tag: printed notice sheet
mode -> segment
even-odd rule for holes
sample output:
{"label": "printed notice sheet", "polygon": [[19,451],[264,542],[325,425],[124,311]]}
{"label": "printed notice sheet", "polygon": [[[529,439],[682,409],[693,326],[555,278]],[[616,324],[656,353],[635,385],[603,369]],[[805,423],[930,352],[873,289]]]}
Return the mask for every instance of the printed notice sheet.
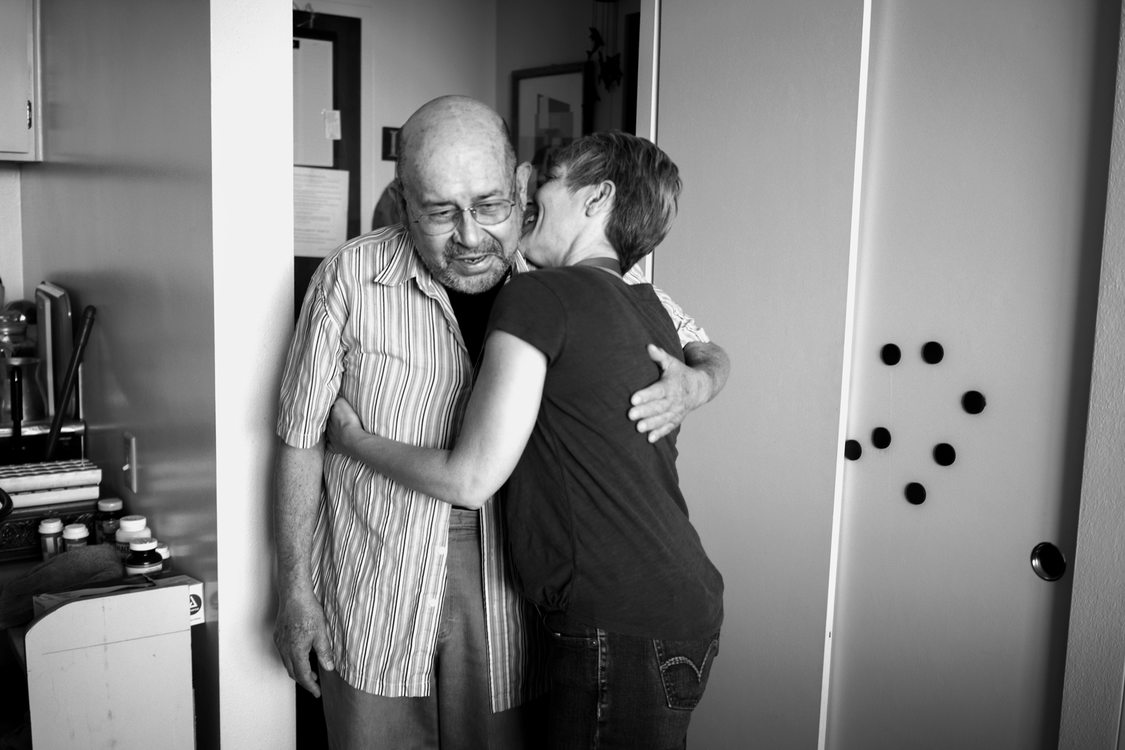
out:
{"label": "printed notice sheet", "polygon": [[348,206],[349,173],[345,170],[339,170],[304,167],[294,167],[294,211],[295,255],[309,257],[323,257],[345,241]]}

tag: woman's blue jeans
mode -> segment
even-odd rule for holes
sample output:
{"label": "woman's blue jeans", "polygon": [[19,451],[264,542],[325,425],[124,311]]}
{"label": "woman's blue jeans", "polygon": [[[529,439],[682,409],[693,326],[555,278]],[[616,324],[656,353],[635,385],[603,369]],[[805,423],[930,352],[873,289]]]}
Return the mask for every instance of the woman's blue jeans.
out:
{"label": "woman's blue jeans", "polygon": [[651,750],[679,750],[685,747],[691,713],[702,697],[719,643],[718,634],[704,640],[672,641],[627,636],[592,628],[579,633],[549,634],[549,672],[550,682],[548,730],[549,746],[552,750],[608,750],[624,748]]}

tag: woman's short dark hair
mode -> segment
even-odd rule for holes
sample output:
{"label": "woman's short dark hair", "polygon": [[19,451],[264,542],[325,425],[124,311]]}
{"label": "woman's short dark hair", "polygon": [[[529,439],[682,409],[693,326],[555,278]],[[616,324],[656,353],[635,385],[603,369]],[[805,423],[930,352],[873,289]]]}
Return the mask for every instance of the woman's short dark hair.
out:
{"label": "woman's short dark hair", "polygon": [[566,169],[565,184],[570,191],[609,180],[615,184],[615,197],[606,231],[607,237],[617,253],[624,272],[656,247],[666,236],[676,215],[678,199],[682,186],[677,166],[659,147],[645,139],[618,131],[583,136],[554,153],[551,163]]}

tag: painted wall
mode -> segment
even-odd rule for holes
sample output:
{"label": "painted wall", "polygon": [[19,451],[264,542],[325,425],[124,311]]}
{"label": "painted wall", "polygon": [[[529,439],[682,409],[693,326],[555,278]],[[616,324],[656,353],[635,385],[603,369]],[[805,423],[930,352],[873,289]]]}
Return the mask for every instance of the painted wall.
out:
{"label": "painted wall", "polygon": [[497,0],[498,6],[496,20],[499,45],[495,75],[497,97],[495,103],[499,112],[506,118],[510,118],[511,106],[511,84],[510,73],[514,70],[585,61],[585,50],[590,48],[588,29],[592,16],[591,3],[562,3],[549,0]]}
{"label": "painted wall", "polygon": [[721,648],[706,695],[692,721],[691,742],[698,747],[813,748],[817,741],[833,503],[837,457],[853,167],[859,82],[861,2],[767,0],[751,3],[704,0],[662,4],[657,141],[679,164],[685,184],[676,225],[654,258],[655,281],[693,314],[731,355],[731,379],[718,399],[689,417],[680,435],[680,478],[696,525],[711,556],[724,575],[726,615]]}
{"label": "painted wall", "polygon": [[135,431],[141,467],[140,493],[123,495],[130,510],[149,513],[153,531],[171,544],[183,567],[214,581],[214,400],[213,373],[210,173],[209,32],[206,13],[169,4],[120,3],[110,9],[63,1],[43,4],[43,44],[45,66],[46,162],[22,167],[23,238],[26,279],[49,279],[70,291],[75,311],[94,304],[99,312],[86,356],[85,381],[90,434],[87,447],[92,458],[106,466],[105,484],[119,493],[124,491],[118,466],[122,429]]}
{"label": "painted wall", "polygon": [[[516,70],[586,61],[594,45],[590,35],[590,27],[595,25],[608,40],[615,22],[617,43],[610,51],[623,53],[625,25],[621,20],[609,21],[606,16],[612,10],[622,20],[626,14],[640,12],[640,0],[623,0],[601,6],[590,3],[565,3],[554,0],[498,0],[497,23],[499,41],[496,64],[496,107],[507,120],[511,118],[511,73]],[[598,101],[595,108],[595,130],[621,128],[622,86],[617,86],[611,91],[599,85],[597,89]]]}
{"label": "painted wall", "polygon": [[3,281],[6,301],[29,298],[24,292],[22,249],[22,223],[20,215],[20,168],[14,163],[0,163],[0,277]]}
{"label": "painted wall", "polygon": [[497,62],[496,0],[428,0],[406,3],[395,0],[340,0],[313,3],[318,13],[360,18],[362,51],[361,156],[361,230],[368,231],[373,207],[394,175],[394,162],[381,160],[382,127],[398,127],[423,103],[442,94],[455,93],[470,96],[492,104],[496,100],[495,73]]}

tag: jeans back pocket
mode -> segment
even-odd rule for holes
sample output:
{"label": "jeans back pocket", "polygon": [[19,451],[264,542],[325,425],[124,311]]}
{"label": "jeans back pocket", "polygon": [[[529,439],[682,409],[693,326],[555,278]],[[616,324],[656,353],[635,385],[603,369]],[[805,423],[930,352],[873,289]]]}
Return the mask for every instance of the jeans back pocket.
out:
{"label": "jeans back pocket", "polygon": [[698,640],[653,640],[668,707],[679,710],[694,710],[705,690],[713,661],[719,650],[719,637],[717,633],[713,638]]}

